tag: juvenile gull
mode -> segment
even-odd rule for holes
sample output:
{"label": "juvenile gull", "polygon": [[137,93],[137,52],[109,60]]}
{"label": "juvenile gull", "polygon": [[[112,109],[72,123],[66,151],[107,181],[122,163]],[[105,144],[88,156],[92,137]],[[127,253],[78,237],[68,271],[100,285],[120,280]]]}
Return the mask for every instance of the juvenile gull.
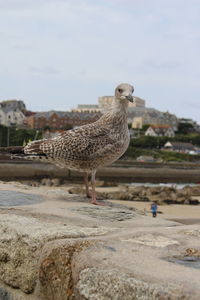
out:
{"label": "juvenile gull", "polygon": [[[133,86],[126,84],[121,84],[116,87],[114,100],[109,109],[96,122],[73,129],[60,134],[54,138],[34,141],[27,144],[22,151],[31,159],[37,158],[48,161],[61,167],[77,170],[84,173],[84,179],[87,197],[91,197],[91,203],[96,205],[101,204],[96,200],[95,183],[95,178],[96,170],[100,167],[110,164],[120,158],[127,148],[129,144],[130,139],[127,121],[127,115],[128,103],[133,101],[132,94],[134,90]],[[90,194],[89,187],[89,183],[88,179],[91,174],[91,183],[92,189]]]}

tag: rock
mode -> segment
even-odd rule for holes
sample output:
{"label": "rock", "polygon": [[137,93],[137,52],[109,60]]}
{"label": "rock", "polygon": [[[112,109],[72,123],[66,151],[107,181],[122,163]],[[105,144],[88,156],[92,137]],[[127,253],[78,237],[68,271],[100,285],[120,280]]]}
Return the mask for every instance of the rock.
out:
{"label": "rock", "polygon": [[72,271],[73,265],[72,258],[84,249],[90,247],[96,243],[95,241],[83,240],[75,240],[71,240],[55,241],[46,244],[42,252],[40,262],[39,277],[39,281],[40,299],[57,300],[67,300],[73,298],[73,293],[74,287]]}
{"label": "rock", "polygon": [[96,180],[95,186],[98,187],[104,187],[105,186],[105,182],[104,181]]}
{"label": "rock", "polygon": [[[152,202],[156,201],[159,205],[166,204],[192,204],[194,205],[199,203],[198,199],[193,199],[189,189],[184,189],[178,190],[173,187],[158,186],[158,187],[135,186],[119,185],[119,191],[99,192],[97,192],[97,196],[103,199],[124,200],[133,201]],[[83,186],[74,187],[69,190],[70,193],[75,194],[85,194]]]}
{"label": "rock", "polygon": [[140,234],[140,236],[137,236],[123,241],[136,243],[149,246],[157,247],[161,247],[162,248],[171,245],[177,245],[179,244],[178,241],[171,239],[168,238],[162,235],[154,234]]}
{"label": "rock", "polygon": [[191,256],[200,257],[200,250],[193,248],[187,248],[185,251],[184,257],[185,256]]}
{"label": "rock", "polygon": [[[120,300],[124,299],[125,300],[167,300],[171,299],[176,300],[191,300],[191,296],[190,293],[185,293],[182,288],[178,285],[169,284],[164,286],[156,284],[150,284],[147,282],[130,277],[126,275],[122,274],[116,270],[105,270],[94,268],[87,268],[80,273],[79,280],[76,289],[76,299],[81,300],[106,300],[111,299]],[[199,299],[194,296],[193,300],[194,299]]]}
{"label": "rock", "polygon": [[189,200],[189,204],[194,205],[198,205],[199,204],[199,200],[197,199],[190,198]]}
{"label": "rock", "polygon": [[84,207],[72,209],[70,210],[83,214],[87,215],[96,219],[107,220],[111,222],[116,221],[122,221],[134,218],[136,215],[136,213],[131,210],[127,209],[123,209],[99,206],[95,206],[91,207]]}
{"label": "rock", "polygon": [[51,179],[51,185],[54,186],[60,186],[61,184],[61,180],[58,178],[55,178]]}
{"label": "rock", "polygon": [[85,195],[85,190],[83,186],[81,185],[78,186],[77,184],[76,186],[74,186],[68,190],[69,194],[78,194],[79,195],[80,194]]}
{"label": "rock", "polygon": [[186,235],[190,235],[196,237],[198,237],[199,239],[200,235],[200,229],[196,229],[192,230],[188,230],[184,232]]}
{"label": "rock", "polygon": [[38,275],[38,260],[42,248],[44,244],[51,240],[69,238],[73,238],[86,237],[92,235],[99,235],[104,234],[110,230],[102,227],[95,228],[75,226],[66,226],[47,222],[43,223],[31,217],[24,217],[15,215],[1,214],[0,223],[0,280],[12,287],[21,289],[25,293],[32,293],[35,288]]}
{"label": "rock", "polygon": [[52,184],[51,179],[49,178],[44,178],[41,180],[41,184],[47,186],[51,186]]}
{"label": "rock", "polygon": [[187,192],[189,195],[194,196],[200,196],[200,185],[196,186],[187,186],[182,189]]}

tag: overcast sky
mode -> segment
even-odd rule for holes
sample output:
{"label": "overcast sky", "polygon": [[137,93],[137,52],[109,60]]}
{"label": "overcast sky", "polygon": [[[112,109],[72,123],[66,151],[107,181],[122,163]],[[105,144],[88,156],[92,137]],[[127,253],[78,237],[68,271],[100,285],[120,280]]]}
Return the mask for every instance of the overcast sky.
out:
{"label": "overcast sky", "polygon": [[135,88],[135,95],[145,99],[147,106],[177,114],[177,116],[192,118],[200,123],[200,0],[180,0],[79,0],[0,0],[0,100],[11,99],[21,99],[25,101],[27,108],[36,111],[56,109],[57,110],[67,110],[80,104],[96,104],[98,96],[112,95],[116,85],[122,82],[133,84]]}

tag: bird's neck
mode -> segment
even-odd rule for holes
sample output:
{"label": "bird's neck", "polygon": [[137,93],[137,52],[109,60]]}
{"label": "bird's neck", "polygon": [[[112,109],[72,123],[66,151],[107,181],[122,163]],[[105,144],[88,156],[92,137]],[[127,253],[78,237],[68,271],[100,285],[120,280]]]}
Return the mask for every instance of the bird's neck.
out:
{"label": "bird's neck", "polygon": [[124,113],[127,114],[128,109],[128,105],[129,101],[127,100],[122,100],[118,99],[115,97],[114,97],[111,107],[112,112],[120,113]]}
{"label": "bird's neck", "polygon": [[110,108],[110,110],[103,114],[102,118],[106,123],[110,123],[115,124],[116,128],[119,128],[116,126],[120,126],[121,129],[127,130],[128,127],[127,122],[127,121],[128,101],[126,100],[121,101],[115,98]]}

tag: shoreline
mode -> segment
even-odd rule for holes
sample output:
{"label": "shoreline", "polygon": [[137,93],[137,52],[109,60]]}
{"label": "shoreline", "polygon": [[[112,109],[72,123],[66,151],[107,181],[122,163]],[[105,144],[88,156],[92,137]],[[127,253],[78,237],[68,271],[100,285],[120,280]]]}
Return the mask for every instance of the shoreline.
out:
{"label": "shoreline", "polygon": [[[186,204],[158,204],[158,213],[157,218],[160,219],[171,220],[185,224],[200,224],[200,204],[196,205]],[[70,183],[68,185],[54,186],[38,186],[40,187],[29,186],[20,182],[8,182],[0,181],[0,191],[4,190],[13,191],[13,193],[16,189],[20,192],[25,193],[29,193],[33,192],[38,195],[45,194],[49,192],[54,192],[58,191],[58,193],[68,193],[68,191],[75,187],[83,187],[83,185]],[[108,199],[108,201],[114,204],[125,206],[131,209],[135,209],[142,212],[145,216],[151,216],[150,204],[153,202],[149,201],[148,202],[142,201],[135,201],[112,199]],[[118,191],[123,187],[120,186],[110,187],[102,187],[100,186],[95,188],[97,192],[110,193]],[[37,203],[32,205],[28,205],[28,207],[37,207]],[[200,196],[196,196],[192,198],[194,198],[200,200]],[[56,192],[54,197],[57,198]],[[44,214],[46,208],[44,206]],[[80,196],[85,196],[81,194]],[[73,195],[74,194],[68,194]],[[17,207],[20,208],[20,206]]]}

